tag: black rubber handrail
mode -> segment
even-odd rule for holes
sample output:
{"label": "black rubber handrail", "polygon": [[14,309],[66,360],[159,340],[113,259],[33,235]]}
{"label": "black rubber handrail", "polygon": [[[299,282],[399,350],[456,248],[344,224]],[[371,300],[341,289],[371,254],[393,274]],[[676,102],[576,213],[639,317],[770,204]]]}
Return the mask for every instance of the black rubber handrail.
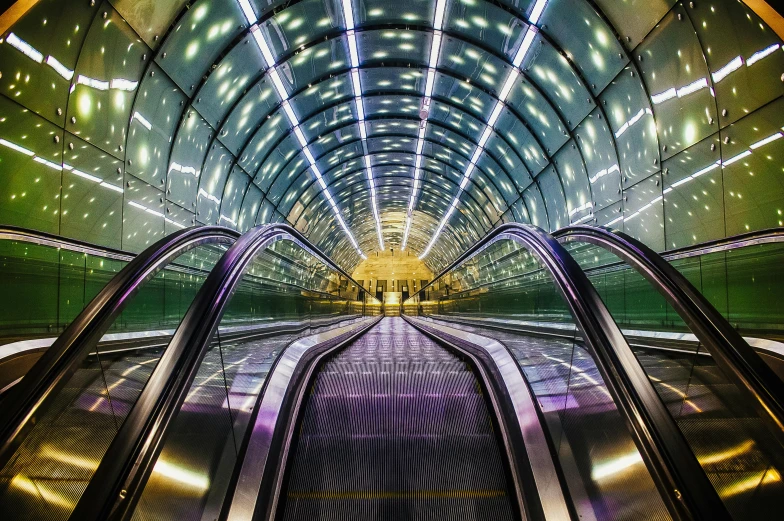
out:
{"label": "black rubber handrail", "polygon": [[584,242],[600,247],[614,254],[646,278],[657,292],[661,294],[675,310],[698,339],[707,349],[722,371],[746,396],[755,407],[779,443],[784,448],[784,383],[718,310],[675,268],[654,251],[639,241],[621,232],[605,228],[586,226],[571,226],[552,233],[556,239],[571,242]]}
{"label": "black rubber handrail", "polygon": [[288,225],[280,224],[269,224],[257,227],[244,234],[220,259],[202,285],[141,393],[103,457],[69,519],[73,521],[96,521],[108,519],[129,519],[152,471],[158,455],[163,447],[169,429],[189,390],[234,291],[241,280],[247,267],[260,252],[275,242],[284,239],[293,241],[359,287],[363,294],[370,295],[343,270],[311,244],[300,232]]}
{"label": "black rubber handrail", "polygon": [[14,388],[9,391],[0,411],[0,469],[5,464],[46,408],[47,403],[68,380],[107,331],[141,285],[183,253],[200,245],[230,243],[239,237],[239,232],[221,227],[206,226],[181,230],[163,238],[136,256],[117,274],[106,285],[70,324]]}
{"label": "black rubber handrail", "polygon": [[540,228],[528,224],[508,223],[496,228],[441,272],[431,284],[491,244],[501,240],[514,240],[536,255],[552,277],[555,285],[563,296],[604,381],[629,429],[632,437],[672,517],[677,520],[730,520],[731,517],[675,421],[658,395],[622,333],[590,281],[577,263],[559,242]]}

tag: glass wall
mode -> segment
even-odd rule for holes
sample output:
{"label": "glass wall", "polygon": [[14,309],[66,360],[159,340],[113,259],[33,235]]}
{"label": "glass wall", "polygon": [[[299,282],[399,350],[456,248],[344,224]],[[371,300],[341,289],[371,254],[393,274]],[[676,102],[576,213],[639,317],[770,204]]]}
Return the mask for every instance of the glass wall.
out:
{"label": "glass wall", "polygon": [[[591,350],[586,347],[561,294],[538,259],[512,240],[496,240],[403,304],[405,315],[423,317],[501,341],[517,360],[545,418],[572,495],[579,503],[584,496],[591,500],[576,505],[577,511],[589,505],[597,519],[615,512],[616,519],[637,519],[640,512],[628,512],[622,507],[634,504],[633,487],[623,489],[631,495],[619,502],[612,484],[626,484],[646,468],[635,448],[616,439],[626,432],[624,424],[614,424],[602,415],[616,407],[596,367]],[[778,443],[771,426],[756,412],[730,375],[725,375],[704,347],[695,341],[685,343],[653,331],[689,332],[687,325],[636,271],[617,265],[618,258],[597,247],[576,243],[566,243],[577,260],[586,269],[615,321],[622,327],[635,357],[735,520],[763,520],[775,515],[784,486],[780,475],[784,465],[784,448]],[[771,244],[730,251],[673,261],[710,298],[724,304],[720,307],[752,327],[777,327],[776,311],[768,312],[765,292],[751,290],[754,284],[771,285],[773,263],[780,261],[781,245]],[[761,317],[771,317],[766,325],[757,322]],[[597,450],[606,441],[608,452]],[[733,277],[732,284],[726,285],[725,277]],[[743,316],[737,309],[749,310]]]}
{"label": "glass wall", "polygon": [[[32,337],[56,337],[127,263],[132,256],[121,252],[93,250],[89,253],[77,251],[78,247],[58,247],[26,241],[0,239],[0,284],[11,298],[0,299],[0,344]],[[197,248],[184,253],[140,289],[140,294],[113,325],[111,332],[142,330],[152,327],[167,329],[175,328],[186,311],[191,299],[214,264],[228,247],[217,245]]]}
{"label": "glass wall", "polygon": [[586,348],[564,297],[539,259],[513,240],[498,240],[434,283],[432,287],[404,302],[403,308],[406,315],[423,317],[497,339],[507,346],[522,370],[546,423],[545,427],[567,485],[569,498],[580,517],[588,519],[638,519],[641,511],[656,519],[670,519],[666,508],[590,352]]}
{"label": "glass wall", "polygon": [[[673,266],[684,275],[737,330],[746,336],[779,339],[784,331],[784,317],[779,311],[778,296],[784,292],[784,280],[779,276],[784,260],[784,243],[770,242],[705,253],[700,250],[691,252],[687,250],[665,256]],[[618,324],[628,329],[687,332],[688,328],[675,311],[657,291],[644,278],[614,255],[599,247],[577,242],[564,242],[565,246],[586,272]]]}
{"label": "glass wall", "polygon": [[[365,294],[348,279],[294,242],[279,240],[260,253],[250,265],[236,289],[175,423],[139,508],[157,513],[159,493],[168,498],[166,513],[203,507],[209,491],[216,493],[230,474],[245,430],[268,373],[286,346],[296,339],[380,313],[380,303],[365,299]],[[14,442],[16,448],[4,459],[0,477],[0,517],[11,519],[67,519],[120,427],[150,379],[154,378],[158,361],[165,355],[174,330],[204,281],[184,268],[208,271],[219,256],[209,263],[200,247],[176,259],[178,266],[148,281],[117,320],[116,326],[97,343],[65,384],[56,389]],[[125,333],[130,329],[142,334]]]}

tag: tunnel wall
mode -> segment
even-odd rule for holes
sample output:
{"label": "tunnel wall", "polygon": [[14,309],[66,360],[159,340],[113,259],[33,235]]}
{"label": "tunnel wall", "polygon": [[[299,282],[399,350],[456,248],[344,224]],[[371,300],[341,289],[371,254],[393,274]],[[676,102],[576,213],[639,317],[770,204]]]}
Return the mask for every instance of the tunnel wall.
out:
{"label": "tunnel wall", "polygon": [[[0,63],[0,224],[22,226],[135,252],[168,233],[193,224],[220,224],[244,230],[257,223],[289,220],[350,270],[359,260],[320,198],[303,158],[292,149],[293,140],[238,2],[199,0],[187,9],[184,1],[47,1],[40,1],[2,36]],[[495,225],[510,220],[534,223],[551,230],[576,222],[614,225],[659,250],[683,247],[744,232],[782,226],[784,202],[784,86],[784,55],[779,37],[743,3],[733,0],[707,2],[550,0],[539,24],[540,32],[485,155],[445,235],[427,260],[432,269],[443,265]],[[499,87],[490,66],[503,67],[511,40],[494,40],[492,28],[481,30],[499,12],[523,25],[528,2],[455,1],[448,2],[446,31],[455,41],[441,52],[468,59],[468,65],[441,59],[445,77],[463,77],[489,94]],[[309,81],[325,81],[323,72],[299,66],[298,45],[318,55],[314,41],[327,40],[333,56],[345,26],[336,2],[301,1],[279,10],[280,3],[253,2],[262,28],[281,37],[274,51],[288,61],[293,103],[307,104]],[[321,156],[347,220],[366,251],[372,251],[375,235],[363,188],[340,183],[348,162],[361,160],[326,144]],[[438,197],[455,186],[443,180],[460,175],[461,142],[471,143],[470,133],[450,149],[455,168],[431,172],[433,179],[414,215],[422,214],[422,229],[412,235],[411,248],[421,251],[446,208]],[[340,105],[313,110],[312,120],[332,118]],[[432,10],[432,2],[408,2],[405,7],[414,12]],[[333,128],[327,125],[312,137],[316,144]],[[436,164],[442,145],[434,140],[431,160]],[[305,19],[306,31],[290,22],[293,16]],[[367,2],[366,19],[370,30],[373,2]],[[412,116],[404,102],[395,117]],[[470,61],[477,48],[489,55]],[[403,231],[396,227],[387,233],[398,238]],[[444,117],[444,136],[453,125]]]}

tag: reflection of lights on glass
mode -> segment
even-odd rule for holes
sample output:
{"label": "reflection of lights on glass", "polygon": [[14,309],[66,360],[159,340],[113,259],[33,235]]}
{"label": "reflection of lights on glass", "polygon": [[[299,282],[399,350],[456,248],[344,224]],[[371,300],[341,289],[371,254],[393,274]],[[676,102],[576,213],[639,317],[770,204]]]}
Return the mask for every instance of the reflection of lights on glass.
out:
{"label": "reflection of lights on glass", "polygon": [[46,159],[39,156],[34,156],[33,160],[48,167],[58,171],[62,170],[62,166],[60,165],[47,160]]}
{"label": "reflection of lights on glass", "polygon": [[149,131],[152,127],[151,123],[143,116],[137,111],[135,111],[131,119],[133,122],[134,118],[136,120]]}
{"label": "reflection of lights on glass", "polygon": [[41,482],[35,483],[28,478],[17,474],[11,480],[10,486],[27,493],[36,498],[43,498],[47,503],[71,510],[75,507],[75,503],[64,495],[51,489],[45,482]]}
{"label": "reflection of lights on glass", "polygon": [[574,216],[576,214],[582,211],[592,209],[593,207],[592,203],[590,201],[585,203],[574,208],[568,212],[570,218]]}
{"label": "reflection of lights on glass", "polygon": [[55,58],[49,54],[46,59],[46,63],[50,66],[59,74],[65,79],[70,81],[74,75],[74,71],[71,70],[66,67]]}
{"label": "reflection of lights on glass", "polygon": [[221,213],[219,218],[219,222],[221,221],[225,221],[236,227],[237,225],[236,221],[229,217]]}
{"label": "reflection of lights on glass", "polygon": [[723,162],[722,163],[723,166],[728,166],[744,158],[749,156],[752,152],[749,150],[744,150],[746,151],[742,152]]}
{"label": "reflection of lights on glass", "polygon": [[781,138],[784,136],[780,131],[774,134],[748,146],[753,150],[759,148]]}
{"label": "reflection of lights on glass", "polygon": [[770,46],[764,49],[754,53],[747,61],[747,66],[750,67],[762,59],[768,56],[777,50],[782,46],[778,43]]}
{"label": "reflection of lights on glass", "polygon": [[679,98],[691,94],[709,86],[706,78],[701,78],[681,88],[677,89],[676,93]]}
{"label": "reflection of lights on glass", "polygon": [[21,52],[37,63],[43,63],[43,55],[28,43],[13,33],[9,33],[6,38],[7,43]]}
{"label": "reflection of lights on glass", "polygon": [[598,172],[593,176],[589,178],[590,183],[593,184],[597,182],[601,178],[614,172],[620,173],[619,165],[615,164],[607,169],[603,169]]}
{"label": "reflection of lights on glass", "polygon": [[176,162],[172,162],[167,173],[171,173],[173,171],[179,172],[192,175],[195,177],[198,177],[198,171],[193,167],[183,166]]}
{"label": "reflection of lights on glass", "polygon": [[646,114],[653,115],[652,111],[649,108],[641,109],[633,116],[621,126],[615,133],[615,137],[618,138],[626,132],[629,128],[635,124]]}
{"label": "reflection of lights on glass", "polygon": [[110,85],[109,81],[103,81],[88,77],[83,75],[78,75],[76,83],[84,85],[100,90],[104,91],[109,89]]}
{"label": "reflection of lights on glass", "polygon": [[207,192],[202,188],[199,188],[198,193],[201,196],[217,204],[220,204],[221,200],[215,196]]}
{"label": "reflection of lights on glass", "polygon": [[723,498],[740,494],[758,488],[762,485],[776,483],[781,481],[781,476],[775,469],[770,468],[762,472],[741,480],[718,490],[720,496]]}
{"label": "reflection of lights on glass", "polygon": [[4,139],[0,139],[0,145],[2,145],[12,149],[23,154],[30,156],[34,156],[35,154],[34,152],[18,145],[9,141]]}
{"label": "reflection of lights on glass", "polygon": [[119,90],[128,91],[130,92],[136,89],[138,82],[120,78],[110,80],[110,88]]}
{"label": "reflection of lights on glass", "polygon": [[731,73],[739,69],[743,64],[743,60],[741,56],[737,56],[729,62],[718,70],[712,74],[713,81],[717,83],[721,81],[725,78]]}
{"label": "reflection of lights on glass", "polygon": [[77,467],[89,470],[94,470],[98,468],[99,460],[86,458],[65,452],[51,446],[44,446],[40,453],[43,458],[51,459]]}
{"label": "reflection of lights on glass", "polygon": [[754,441],[748,440],[727,450],[716,452],[712,452],[706,455],[698,456],[698,460],[701,465],[709,465],[719,463],[749,452],[754,446]]}

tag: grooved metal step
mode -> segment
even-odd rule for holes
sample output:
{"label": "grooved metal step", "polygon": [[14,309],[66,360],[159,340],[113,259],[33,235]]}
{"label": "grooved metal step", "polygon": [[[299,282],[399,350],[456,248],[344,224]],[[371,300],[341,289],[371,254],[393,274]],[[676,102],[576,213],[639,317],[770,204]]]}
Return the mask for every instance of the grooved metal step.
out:
{"label": "grooved metal step", "polygon": [[350,346],[327,361],[314,379],[301,412],[300,424],[293,443],[277,519],[309,521],[364,519],[396,520],[413,519],[510,520],[516,518],[502,453],[481,388],[471,369],[458,358],[429,340],[399,318],[385,318],[382,322]]}

